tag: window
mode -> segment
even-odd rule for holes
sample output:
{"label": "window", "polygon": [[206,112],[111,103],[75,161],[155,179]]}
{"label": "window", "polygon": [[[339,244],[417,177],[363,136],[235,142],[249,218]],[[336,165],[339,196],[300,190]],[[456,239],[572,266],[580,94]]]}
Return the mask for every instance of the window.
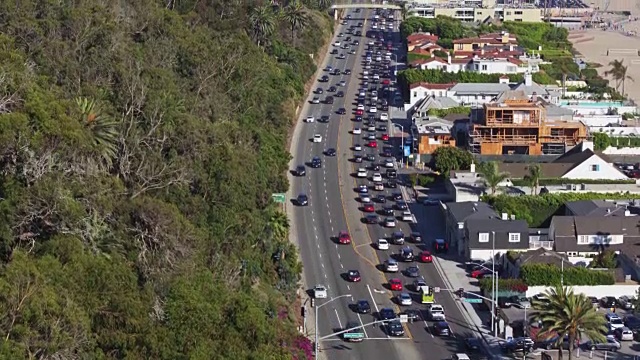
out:
{"label": "window", "polygon": [[578,238],[578,244],[589,244],[589,236],[585,235],[579,235]]}
{"label": "window", "polygon": [[482,65],[482,70],[485,70],[485,72],[488,68],[488,66],[486,65]]}
{"label": "window", "polygon": [[567,255],[570,257],[577,257],[578,255],[578,253],[576,252],[567,252]]}
{"label": "window", "polygon": [[508,11],[507,10],[506,15],[511,15],[511,13],[512,12]]}
{"label": "window", "polygon": [[417,91],[414,91],[413,96],[413,97],[417,97],[418,95]]}
{"label": "window", "polygon": [[523,22],[523,19],[519,18],[518,18],[513,21],[517,22]]}
{"label": "window", "polygon": [[463,50],[463,44],[458,44],[458,50]]}
{"label": "window", "polygon": [[484,243],[489,242],[489,233],[479,233],[478,238],[479,242]]}
{"label": "window", "polygon": [[524,12],[517,10],[513,13],[516,15],[523,15],[523,13]]}
{"label": "window", "polygon": [[520,242],[520,233],[509,233],[509,242]]}
{"label": "window", "polygon": [[595,164],[590,166],[591,167],[591,171],[599,171],[599,164]]}

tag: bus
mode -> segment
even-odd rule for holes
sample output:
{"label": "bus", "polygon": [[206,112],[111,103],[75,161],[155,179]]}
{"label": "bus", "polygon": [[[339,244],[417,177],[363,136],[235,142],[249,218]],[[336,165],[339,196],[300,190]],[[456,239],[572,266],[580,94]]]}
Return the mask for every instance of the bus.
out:
{"label": "bus", "polygon": [[433,288],[432,288],[428,286],[423,286],[421,289],[421,303],[426,304],[430,304],[435,302]]}

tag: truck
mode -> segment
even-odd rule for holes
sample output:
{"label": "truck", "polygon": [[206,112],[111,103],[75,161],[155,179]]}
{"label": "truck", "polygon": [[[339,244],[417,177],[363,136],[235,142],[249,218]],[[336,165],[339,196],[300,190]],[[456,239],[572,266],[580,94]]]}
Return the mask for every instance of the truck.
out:
{"label": "truck", "polygon": [[443,306],[439,304],[432,304],[428,309],[428,315],[431,320],[436,321],[445,321],[445,315]]}

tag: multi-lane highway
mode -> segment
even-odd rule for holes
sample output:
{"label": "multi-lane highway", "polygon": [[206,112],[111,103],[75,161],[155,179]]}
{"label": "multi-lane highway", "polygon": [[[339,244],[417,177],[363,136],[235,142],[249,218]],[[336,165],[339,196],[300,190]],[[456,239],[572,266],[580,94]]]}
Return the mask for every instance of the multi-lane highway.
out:
{"label": "multi-lane highway", "polygon": [[[300,248],[306,282],[309,288],[320,283],[328,288],[328,299],[316,299],[315,306],[323,305],[318,310],[318,334],[324,336],[342,330],[349,321],[365,324],[378,320],[378,312],[383,308],[390,308],[399,313],[409,308],[420,309],[423,319],[404,325],[405,336],[390,336],[387,327],[381,324],[364,327],[365,340],[360,343],[347,343],[338,336],[320,342],[321,353],[328,359],[449,359],[451,355],[462,350],[462,339],[470,332],[450,292],[444,289],[444,283],[432,263],[400,263],[401,272],[385,273],[380,265],[388,258],[397,256],[401,246],[392,244],[389,250],[379,250],[373,246],[379,238],[388,238],[393,231],[402,231],[408,238],[411,231],[420,231],[424,239],[422,243],[405,242],[417,255],[424,249],[431,249],[431,240],[442,236],[442,225],[438,223],[441,218],[435,207],[425,211],[433,212],[433,216],[418,218],[418,225],[400,220],[403,211],[395,210],[396,228],[384,228],[382,223],[367,225],[362,221],[365,216],[381,211],[383,207],[396,204],[391,195],[402,188],[388,188],[386,176],[383,180],[384,190],[374,190],[373,174],[380,173],[384,178],[386,158],[381,155],[387,146],[394,156],[400,144],[397,139],[383,140],[383,134],[390,131],[388,122],[380,120],[382,109],[370,114],[370,108],[377,106],[371,91],[374,87],[383,96],[383,78],[374,80],[372,75],[374,70],[381,74],[385,72],[375,65],[377,48],[368,44],[373,40],[366,35],[379,32],[380,22],[374,19],[375,11],[363,10],[350,10],[344,14],[352,18],[337,27],[332,44],[339,41],[337,54],[328,54],[321,64],[323,70],[330,66],[337,70],[335,76],[324,70],[321,75],[329,77],[327,82],[316,81],[306,104],[301,111],[296,137],[292,143],[292,171],[299,165],[305,165],[306,176],[291,176],[292,195],[305,193],[309,200],[308,206],[295,206],[291,215],[293,233]],[[432,328],[434,323],[427,320],[425,308],[416,292],[410,291],[413,278],[406,277],[403,270],[411,265],[418,265],[421,277],[432,287],[442,287],[443,291],[435,295],[436,301],[444,306],[447,319],[454,336],[442,337],[434,335]],[[395,298],[401,291],[390,291],[388,283],[391,278],[399,278],[405,286],[405,291],[411,293],[414,301],[413,306],[400,306]],[[378,41],[385,45],[391,39],[395,40],[392,52],[400,47],[397,34],[389,37],[389,33],[398,31],[398,22],[393,20],[391,30],[388,19],[385,26],[385,38]],[[358,188],[360,184],[366,186],[376,212],[365,214]],[[362,88],[366,89],[363,114],[364,122],[354,122],[359,93]],[[371,314],[358,314],[353,305],[359,300],[367,300],[371,306]],[[360,282],[349,282],[346,273],[350,270],[359,270],[362,278]],[[351,244],[341,244],[337,238],[340,231],[347,231],[351,238]],[[366,51],[372,51],[372,67],[365,69]],[[376,131],[368,131],[367,118],[373,114]],[[316,155],[322,162],[321,168],[313,168],[309,164]],[[336,97],[334,92],[326,92],[332,86],[345,93],[345,97]],[[376,148],[366,146],[370,134],[375,135]],[[366,168],[367,178],[359,178],[355,176],[360,168]],[[355,31],[362,31],[362,37],[346,33],[351,26]],[[385,195],[386,204],[375,201],[376,195]],[[354,163],[356,153],[365,157],[361,163]],[[324,104],[325,96],[333,96],[333,104]],[[335,156],[327,155],[326,149],[335,149]],[[363,78],[363,70],[369,71],[368,80]],[[362,129],[360,134],[352,134],[355,127]],[[366,160],[368,154],[376,156],[374,161]],[[321,101],[318,105],[312,103],[315,96]],[[314,117],[314,122],[302,122],[309,117]],[[317,88],[323,89],[323,94],[314,93]],[[341,108],[347,109],[345,114],[338,114]],[[362,150],[353,149],[356,144],[361,145]],[[377,164],[381,167],[377,172],[372,169]],[[318,121],[324,117],[329,117],[327,122]],[[378,215],[381,221],[388,216]],[[346,49],[341,48],[344,43],[349,44]],[[322,139],[314,143],[313,137]],[[394,80],[392,70],[390,81]]]}

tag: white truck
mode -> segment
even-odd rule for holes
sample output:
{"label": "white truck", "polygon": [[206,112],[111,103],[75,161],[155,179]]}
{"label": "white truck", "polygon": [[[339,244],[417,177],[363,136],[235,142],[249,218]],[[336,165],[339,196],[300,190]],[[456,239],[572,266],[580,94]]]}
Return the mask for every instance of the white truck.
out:
{"label": "white truck", "polygon": [[445,321],[445,315],[443,306],[438,304],[432,304],[428,309],[428,314],[429,318],[433,321]]}

